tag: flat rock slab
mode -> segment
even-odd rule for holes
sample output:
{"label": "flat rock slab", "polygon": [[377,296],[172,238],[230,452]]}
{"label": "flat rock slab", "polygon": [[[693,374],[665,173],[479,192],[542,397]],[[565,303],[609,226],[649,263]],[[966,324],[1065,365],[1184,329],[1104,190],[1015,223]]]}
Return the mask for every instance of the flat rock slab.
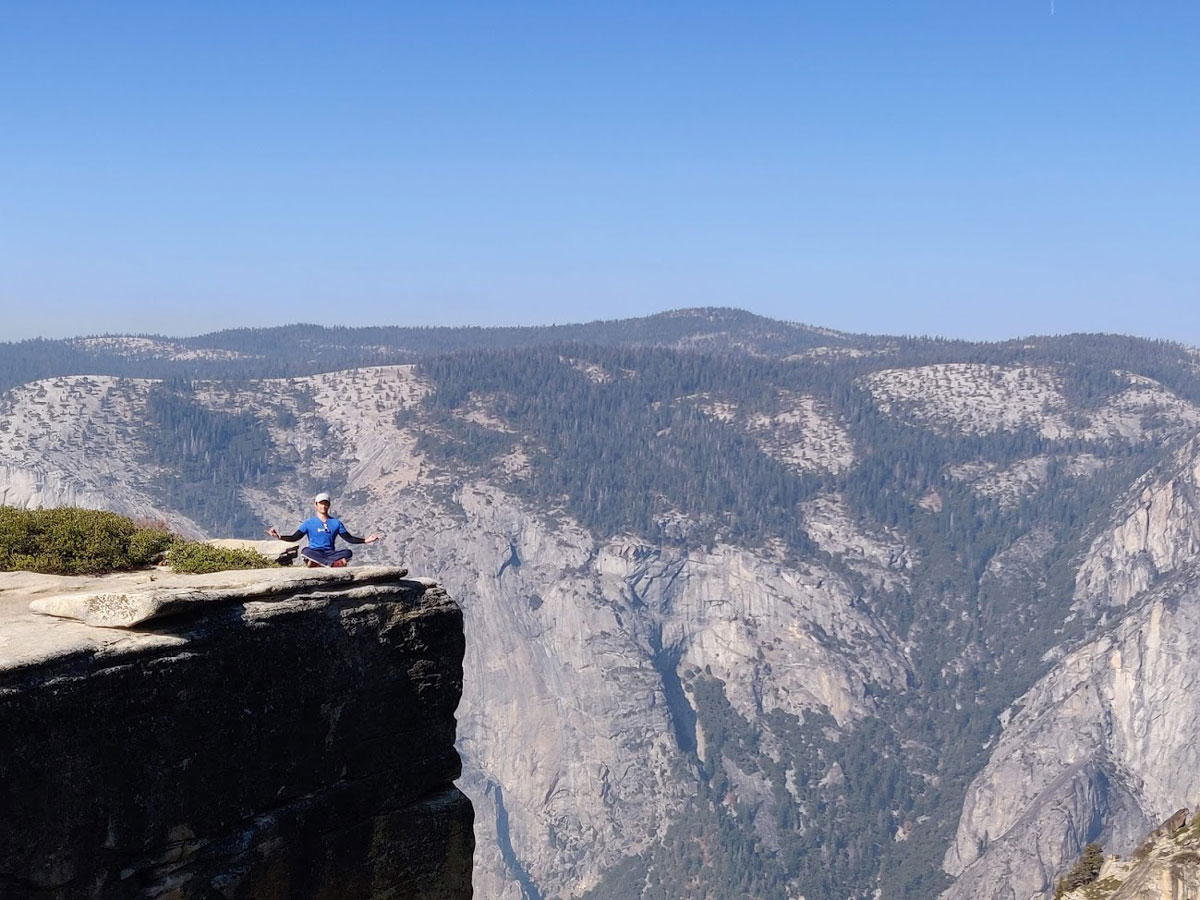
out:
{"label": "flat rock slab", "polygon": [[92,626],[128,628],[148,621],[182,613],[204,604],[258,601],[291,596],[303,592],[345,591],[354,587],[394,583],[407,575],[407,569],[398,567],[362,567],[342,570],[249,570],[213,574],[217,576],[164,576],[150,585],[125,586],[118,581],[97,589],[82,586],[77,590],[31,600],[29,609],[37,613],[76,620]]}
{"label": "flat rock slab", "polygon": [[[363,566],[337,570],[286,568],[231,571],[201,575],[181,575],[155,568],[101,576],[63,576],[24,572],[0,572],[0,672],[72,654],[123,654],[140,652],[154,646],[182,645],[186,640],[166,629],[90,625],[68,608],[85,604],[68,598],[89,594],[126,594],[178,589],[201,592],[200,609],[207,603],[215,612],[241,605],[247,610],[260,609],[264,615],[273,607],[286,605],[290,598],[333,596],[340,591],[405,594],[437,584],[429,578],[403,578],[404,568]],[[66,616],[32,611],[31,606],[53,598]],[[236,592],[249,589],[248,599],[238,599]],[[343,580],[348,573],[358,582]]]}

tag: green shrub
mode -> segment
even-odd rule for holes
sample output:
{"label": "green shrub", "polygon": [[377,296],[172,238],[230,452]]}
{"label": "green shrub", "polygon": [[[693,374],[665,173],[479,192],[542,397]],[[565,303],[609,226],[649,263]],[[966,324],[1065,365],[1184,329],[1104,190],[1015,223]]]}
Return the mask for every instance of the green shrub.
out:
{"label": "green shrub", "polygon": [[111,512],[68,507],[64,508],[28,510],[0,506],[0,571],[24,570],[51,574],[90,575],[148,566],[172,542],[172,536],[165,530],[155,527],[141,527],[129,518]]}
{"label": "green shrub", "polygon": [[1081,856],[1066,876],[1058,882],[1054,897],[1058,900],[1071,890],[1096,881],[1104,861],[1104,855],[1101,846],[1095,843],[1089,843],[1085,847]]}
{"label": "green shrub", "polygon": [[204,574],[221,571],[230,570],[275,567],[276,563],[253,550],[232,549],[216,547],[204,542],[177,540],[167,550],[167,562],[176,573]]}
{"label": "green shrub", "polygon": [[164,554],[174,571],[185,573],[208,573],[226,570],[270,567],[276,564],[254,551],[217,548],[202,542],[188,541],[171,534],[163,527],[139,525],[130,519],[112,512],[68,507],[51,509],[25,510],[0,506],[0,571],[27,571],[63,575],[96,575],[144,567],[153,564]]}

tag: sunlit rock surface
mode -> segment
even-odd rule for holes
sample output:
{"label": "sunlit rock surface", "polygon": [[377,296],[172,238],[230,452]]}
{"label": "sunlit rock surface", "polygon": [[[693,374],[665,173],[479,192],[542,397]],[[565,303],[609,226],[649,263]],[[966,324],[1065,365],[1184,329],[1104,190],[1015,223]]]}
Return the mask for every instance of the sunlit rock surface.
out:
{"label": "sunlit rock surface", "polygon": [[1061,900],[1189,900],[1200,896],[1200,819],[1188,820],[1188,810],[1184,807],[1152,832],[1129,857],[1110,855],[1105,861],[1095,881],[1064,893]]}

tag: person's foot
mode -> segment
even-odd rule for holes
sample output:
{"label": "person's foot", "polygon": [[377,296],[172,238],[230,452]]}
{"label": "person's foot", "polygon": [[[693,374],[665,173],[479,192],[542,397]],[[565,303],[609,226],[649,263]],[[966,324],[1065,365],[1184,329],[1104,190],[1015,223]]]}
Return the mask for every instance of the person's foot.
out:
{"label": "person's foot", "polygon": [[347,564],[347,560],[343,559],[338,559],[331,564],[331,567],[345,567]]}
{"label": "person's foot", "polygon": [[319,564],[310,560],[306,560],[306,564],[308,568],[317,568],[321,566]]}

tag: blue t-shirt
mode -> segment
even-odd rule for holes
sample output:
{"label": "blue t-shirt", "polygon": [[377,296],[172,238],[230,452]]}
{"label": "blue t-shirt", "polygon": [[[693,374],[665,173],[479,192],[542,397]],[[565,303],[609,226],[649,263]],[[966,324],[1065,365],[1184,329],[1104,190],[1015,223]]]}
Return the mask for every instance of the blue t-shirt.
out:
{"label": "blue t-shirt", "polygon": [[324,522],[317,516],[313,516],[302,523],[297,530],[308,537],[309,547],[318,550],[333,550],[336,536],[348,533],[343,524],[339,519],[332,517],[327,518]]}

